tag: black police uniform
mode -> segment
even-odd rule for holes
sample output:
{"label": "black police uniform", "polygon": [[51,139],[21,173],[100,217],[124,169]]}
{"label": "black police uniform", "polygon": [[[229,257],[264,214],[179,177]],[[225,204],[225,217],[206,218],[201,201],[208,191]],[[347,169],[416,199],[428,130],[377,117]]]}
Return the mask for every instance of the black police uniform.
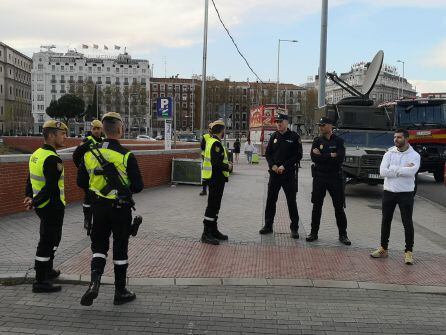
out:
{"label": "black police uniform", "polygon": [[[311,158],[314,163],[312,167],[313,183],[313,187],[311,200],[313,205],[311,224],[311,232],[306,241],[312,241],[317,239],[320,223],[323,203],[327,190],[331,197],[335,211],[335,215],[341,241],[345,244],[349,244],[347,237],[347,221],[344,209],[344,184],[342,174],[342,165],[345,155],[344,140],[333,133],[328,140],[325,136],[320,136],[315,138],[312,144],[311,153]],[[321,155],[317,155],[312,152],[316,147],[321,153]],[[336,153],[337,157],[331,157],[331,153]]]}
{"label": "black police uniform", "polygon": [[[63,170],[63,164],[60,157],[52,155],[46,158],[43,168],[43,172],[45,177],[45,185],[35,197],[33,198],[33,192],[29,174],[24,195],[33,199],[32,203],[40,220],[40,226],[39,230],[40,238],[37,247],[35,265],[36,276],[33,288],[33,292],[49,292],[60,291],[61,287],[53,285],[48,281],[56,278],[60,275],[60,271],[53,269],[53,262],[55,254],[61,240],[65,206],[60,199],[60,191],[58,183]],[[55,152],[55,148],[49,145],[45,144],[41,148]],[[48,204],[41,208],[37,207],[49,200]]]}
{"label": "black police uniform", "polygon": [[[128,265],[128,244],[132,219],[132,209],[129,205],[117,206],[115,200],[107,199],[92,193],[92,201],[93,223],[91,234],[91,248],[93,255],[91,263],[91,283],[89,289],[83,297],[81,301],[81,305],[91,305],[93,301],[97,296],[101,276],[103,273],[106,262],[107,253],[109,249],[109,239],[112,232],[113,234],[113,253],[115,280],[115,304],[119,304],[116,298],[118,292],[124,292],[123,296],[129,295],[135,295],[131,292],[126,290],[126,276]],[[139,193],[144,187],[143,182],[135,156],[131,153],[128,158],[126,172],[130,183],[129,188],[132,193]],[[121,153],[123,155],[127,154],[129,150],[123,147],[118,140],[110,139],[106,139],[98,146]],[[84,189],[89,187],[89,176],[83,161],[78,171],[78,186]],[[122,303],[125,302],[125,297]]]}
{"label": "black police uniform", "polygon": [[[302,145],[300,136],[295,132],[288,129],[282,134],[277,131],[271,135],[269,142],[266,149],[265,156],[269,166],[269,178],[267,200],[265,211],[265,226],[260,230],[260,234],[265,234],[272,233],[272,229],[276,210],[276,204],[278,197],[278,193],[282,187],[286,196],[289,214],[291,221],[290,227],[293,238],[298,238],[298,230],[299,218],[296,200],[297,185],[296,174],[296,165],[302,158]],[[280,175],[271,170],[274,165],[278,167],[283,166],[286,170]]]}
{"label": "black police uniform", "polygon": [[206,180],[209,190],[208,201],[205,213],[205,217],[203,222],[204,226],[204,230],[202,236],[202,242],[216,245],[219,244],[219,240],[227,240],[228,236],[221,233],[218,229],[218,216],[221,205],[222,198],[226,182],[228,182],[228,178],[224,176],[223,171],[229,172],[229,165],[223,162],[224,158],[224,148],[220,140],[216,135],[211,136],[219,141],[214,142],[211,148],[211,153],[212,175],[210,179]]}
{"label": "black police uniform", "polygon": [[[84,216],[84,228],[87,229],[89,225],[91,225],[92,216],[91,203],[92,195],[88,188],[83,189],[84,193],[83,210]],[[92,143],[92,141],[87,137],[82,141],[83,143],[77,147],[73,153],[73,161],[76,167],[79,168],[85,153],[88,151]],[[101,143],[103,141],[103,137],[97,137],[90,135],[97,143]]]}

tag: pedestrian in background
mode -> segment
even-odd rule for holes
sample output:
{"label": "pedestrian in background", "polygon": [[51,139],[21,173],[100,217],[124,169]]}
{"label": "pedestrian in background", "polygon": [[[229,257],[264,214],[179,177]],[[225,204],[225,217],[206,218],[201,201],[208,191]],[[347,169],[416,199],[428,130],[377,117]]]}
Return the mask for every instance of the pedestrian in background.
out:
{"label": "pedestrian in background", "polygon": [[258,232],[261,234],[269,234],[273,232],[273,224],[276,211],[276,205],[280,189],[283,188],[286,197],[290,220],[291,237],[295,239],[299,238],[298,230],[299,218],[296,200],[296,164],[302,157],[302,145],[300,137],[297,133],[288,129],[288,115],[284,114],[279,114],[275,119],[277,130],[271,136],[266,149],[265,155],[269,168],[269,174],[268,191],[265,212],[265,222],[263,228]]}
{"label": "pedestrian in background", "polygon": [[344,208],[345,205],[344,184],[342,172],[342,165],[345,155],[345,148],[343,139],[337,136],[333,132],[333,122],[330,118],[322,117],[318,123],[319,127],[320,135],[313,140],[311,151],[311,157],[313,164],[311,168],[313,178],[312,193],[311,199],[313,206],[311,221],[311,231],[305,241],[312,242],[318,239],[318,234],[324,200],[327,190],[331,197],[335,212],[335,216],[339,234],[339,241],[346,245],[352,245],[347,235],[347,220]]}
{"label": "pedestrian in background", "polygon": [[35,267],[36,275],[32,290],[35,293],[47,293],[56,292],[61,290],[61,286],[53,285],[52,280],[56,279],[60,275],[60,271],[53,268],[53,262],[55,254],[61,240],[65,206],[64,177],[64,165],[56,150],[63,147],[68,129],[64,123],[53,120],[49,120],[44,123],[43,128],[44,144],[30,156],[29,165],[29,175],[26,187],[24,205],[29,210],[34,208],[40,220],[39,239],[35,259]]}
{"label": "pedestrian in background", "polygon": [[248,138],[244,145],[244,152],[247,157],[247,160],[250,165],[252,162],[252,157],[253,153],[255,150],[255,148],[250,139]]}
{"label": "pedestrian in background", "polygon": [[394,135],[394,142],[395,146],[391,148],[385,153],[380,166],[380,175],[384,177],[384,189],[382,203],[381,245],[378,249],[371,253],[371,257],[376,258],[383,258],[388,256],[388,248],[391,225],[395,208],[398,204],[401,213],[401,217],[405,234],[405,250],[404,259],[405,263],[409,265],[413,264],[414,227],[412,218],[414,201],[415,178],[420,166],[420,155],[410,145],[408,141],[409,137],[408,131],[404,129],[397,129]]}
{"label": "pedestrian in background", "polygon": [[233,145],[234,152],[235,158],[235,162],[238,163],[239,161],[239,157],[241,145],[239,138],[237,138]]}

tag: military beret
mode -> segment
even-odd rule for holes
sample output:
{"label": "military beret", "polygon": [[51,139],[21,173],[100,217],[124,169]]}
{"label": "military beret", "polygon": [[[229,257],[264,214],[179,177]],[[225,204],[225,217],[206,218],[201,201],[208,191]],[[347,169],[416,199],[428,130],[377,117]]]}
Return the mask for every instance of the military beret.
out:
{"label": "military beret", "polygon": [[119,113],[113,112],[109,112],[105,114],[104,114],[102,118],[102,121],[107,118],[111,118],[116,119],[120,121],[122,121],[122,119]]}
{"label": "military beret", "polygon": [[93,127],[97,127],[102,128],[103,126],[101,121],[96,119],[97,120],[93,120],[91,123],[92,128]]}
{"label": "military beret", "polygon": [[68,128],[64,123],[60,121],[54,120],[51,120],[53,119],[47,121],[43,124],[43,128],[47,128],[58,129],[67,131],[68,129]]}

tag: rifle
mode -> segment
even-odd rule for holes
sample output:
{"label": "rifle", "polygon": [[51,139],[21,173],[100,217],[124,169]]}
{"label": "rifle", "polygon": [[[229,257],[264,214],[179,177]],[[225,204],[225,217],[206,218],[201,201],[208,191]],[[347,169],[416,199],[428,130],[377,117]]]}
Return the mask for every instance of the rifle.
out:
{"label": "rifle", "polygon": [[135,203],[132,197],[132,193],[114,164],[107,161],[102,154],[99,149],[97,145],[92,145],[89,150],[97,160],[100,165],[100,169],[95,169],[94,174],[97,175],[103,175],[106,181],[106,185],[99,192],[105,196],[107,195],[113,190],[117,190],[117,195],[116,204],[118,208],[126,205],[130,206],[135,211]]}

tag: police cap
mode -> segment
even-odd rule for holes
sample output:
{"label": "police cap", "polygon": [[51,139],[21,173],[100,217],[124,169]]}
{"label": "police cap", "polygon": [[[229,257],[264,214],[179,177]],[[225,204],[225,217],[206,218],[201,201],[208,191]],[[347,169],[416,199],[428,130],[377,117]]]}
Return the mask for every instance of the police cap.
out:
{"label": "police cap", "polygon": [[288,120],[288,115],[286,114],[280,113],[275,117],[275,121],[277,121],[282,122],[280,121]]}
{"label": "police cap", "polygon": [[212,122],[210,122],[208,126],[208,129],[212,129],[214,123]]}
{"label": "police cap", "polygon": [[211,129],[218,125],[225,127],[225,124],[223,120],[219,119],[220,120],[217,120],[212,123],[212,127]]}
{"label": "police cap", "polygon": [[101,121],[96,119],[97,120],[93,120],[91,123],[92,128],[93,127],[102,128],[103,126]]}
{"label": "police cap", "polygon": [[53,119],[47,121],[43,124],[43,128],[47,128],[58,129],[66,131],[68,130],[68,128],[64,123],[60,121],[54,120],[51,120]]}
{"label": "police cap", "polygon": [[104,121],[104,119],[116,119],[120,121],[122,121],[122,119],[119,113],[113,112],[109,112],[105,114],[104,114],[102,118],[102,121]]}
{"label": "police cap", "polygon": [[323,126],[327,124],[333,125],[333,120],[330,119],[326,117],[322,117],[317,124],[320,126]]}

